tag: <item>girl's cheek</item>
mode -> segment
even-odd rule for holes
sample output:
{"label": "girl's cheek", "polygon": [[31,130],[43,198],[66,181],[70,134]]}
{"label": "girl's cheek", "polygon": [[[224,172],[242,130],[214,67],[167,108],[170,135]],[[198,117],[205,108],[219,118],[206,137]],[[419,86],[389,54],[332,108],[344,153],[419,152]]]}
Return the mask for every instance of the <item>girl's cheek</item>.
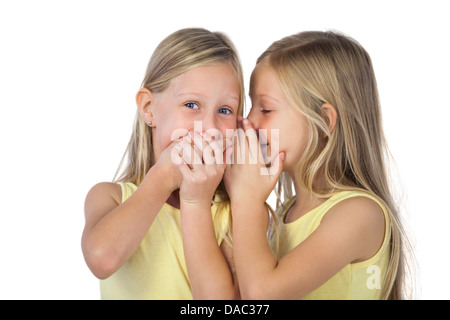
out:
{"label": "girl's cheek", "polygon": [[237,115],[235,116],[233,116],[231,120],[229,122],[229,128],[236,129],[237,127]]}
{"label": "girl's cheek", "polygon": [[218,128],[217,129],[221,131],[223,136],[224,136],[227,134],[227,130],[235,130],[237,127],[237,118],[235,117],[229,117],[231,118],[225,121],[221,121]]}

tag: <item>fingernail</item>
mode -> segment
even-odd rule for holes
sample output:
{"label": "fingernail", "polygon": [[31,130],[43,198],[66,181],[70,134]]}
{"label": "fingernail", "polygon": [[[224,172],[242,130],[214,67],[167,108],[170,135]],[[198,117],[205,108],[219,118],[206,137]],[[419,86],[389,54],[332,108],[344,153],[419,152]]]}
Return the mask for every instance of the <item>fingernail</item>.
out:
{"label": "fingernail", "polygon": [[248,125],[249,121],[246,119],[244,119],[243,122],[245,125]]}

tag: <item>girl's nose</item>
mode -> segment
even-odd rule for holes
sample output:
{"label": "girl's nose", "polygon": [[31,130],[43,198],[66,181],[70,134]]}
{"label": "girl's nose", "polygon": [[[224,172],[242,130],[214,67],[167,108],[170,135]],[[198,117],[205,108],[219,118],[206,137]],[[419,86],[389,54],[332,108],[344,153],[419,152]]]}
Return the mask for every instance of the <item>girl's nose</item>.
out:
{"label": "girl's nose", "polygon": [[202,118],[202,127],[203,131],[205,131],[211,129],[216,129],[217,125],[216,124],[216,120],[214,116],[215,115],[210,115],[208,114],[203,117]]}
{"label": "girl's nose", "polygon": [[247,118],[250,122],[255,130],[258,131],[259,127],[259,121],[257,116],[255,116],[255,112],[251,112],[254,110],[252,109],[247,117]]}
{"label": "girl's nose", "polygon": [[194,127],[194,131],[201,132],[207,132],[209,136],[214,137],[217,139],[217,137],[220,137],[226,133],[221,133],[217,117],[213,114],[204,114],[202,117],[197,119]]}

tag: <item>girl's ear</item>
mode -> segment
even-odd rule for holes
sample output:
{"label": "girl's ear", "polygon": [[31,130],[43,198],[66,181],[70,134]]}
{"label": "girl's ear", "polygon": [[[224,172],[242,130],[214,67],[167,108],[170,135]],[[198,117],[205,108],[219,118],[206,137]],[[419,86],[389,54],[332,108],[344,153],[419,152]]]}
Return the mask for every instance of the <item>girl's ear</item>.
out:
{"label": "girl's ear", "polygon": [[332,105],[328,103],[324,103],[322,106],[322,108],[325,113],[327,117],[328,121],[329,132],[332,132],[336,124],[337,120],[337,114],[336,109]]}
{"label": "girl's ear", "polygon": [[150,127],[154,127],[154,122],[151,103],[153,99],[153,94],[149,89],[145,88],[141,88],[136,95],[136,100],[138,111],[140,116]]}

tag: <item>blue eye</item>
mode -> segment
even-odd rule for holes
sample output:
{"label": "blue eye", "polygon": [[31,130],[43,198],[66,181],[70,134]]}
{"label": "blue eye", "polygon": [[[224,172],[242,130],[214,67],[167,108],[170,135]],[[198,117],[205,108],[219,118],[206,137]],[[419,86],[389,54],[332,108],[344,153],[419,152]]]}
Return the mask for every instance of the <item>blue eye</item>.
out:
{"label": "blue eye", "polygon": [[226,114],[231,114],[232,112],[230,109],[226,108],[221,108],[220,110],[219,108],[219,113]]}
{"label": "blue eye", "polygon": [[194,102],[187,102],[189,103],[185,103],[185,106],[191,109],[199,109],[198,104]]}

